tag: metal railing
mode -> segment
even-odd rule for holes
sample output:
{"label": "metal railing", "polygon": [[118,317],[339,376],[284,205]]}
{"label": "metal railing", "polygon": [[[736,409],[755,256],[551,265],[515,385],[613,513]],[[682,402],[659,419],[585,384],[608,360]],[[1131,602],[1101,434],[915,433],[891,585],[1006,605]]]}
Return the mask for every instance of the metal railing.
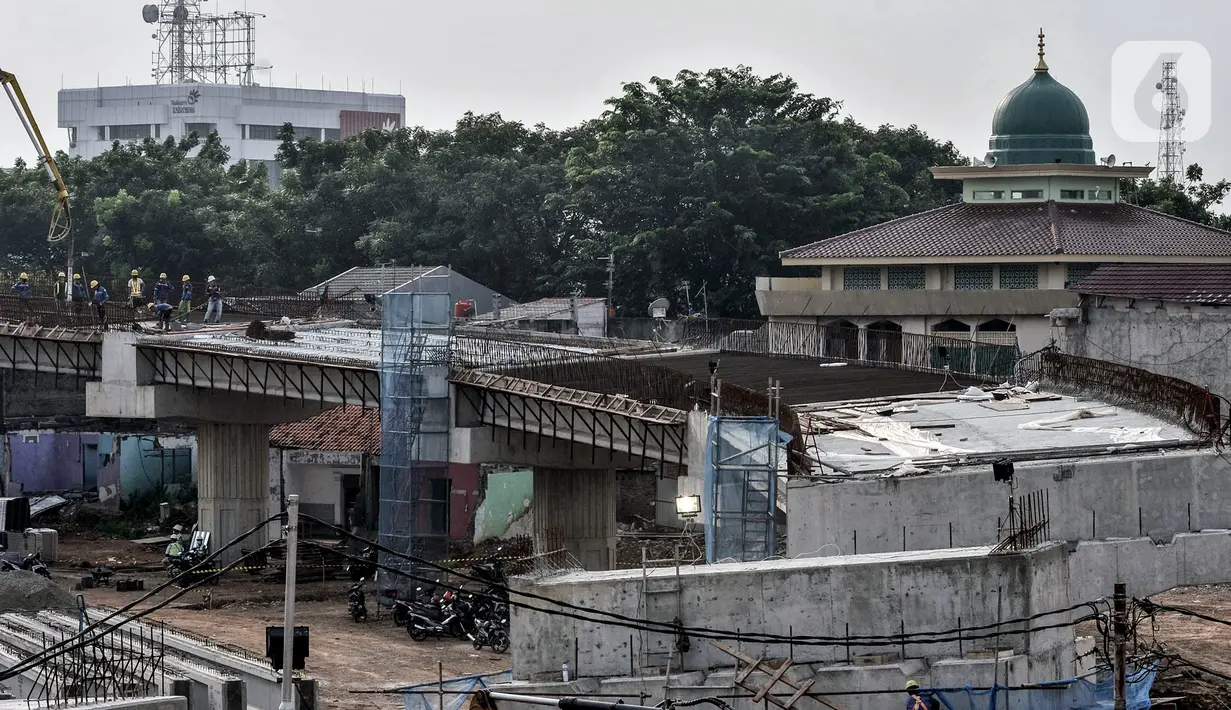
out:
{"label": "metal railing", "polygon": [[1231,438],[1231,423],[1223,413],[1226,400],[1205,388],[1174,377],[1162,375],[1127,365],[1066,354],[1052,346],[1022,357],[1017,366],[1016,379],[1022,383],[1035,379],[1052,389],[1094,394],[1110,403],[1121,403],[1183,424],[1203,439],[1218,444],[1227,443]]}
{"label": "metal railing", "polygon": [[862,328],[839,324],[794,323],[747,320],[705,320],[677,321],[674,329],[679,345],[717,350],[730,353],[864,363],[881,367],[930,372],[949,372],[979,378],[1003,380],[1012,375],[1020,355],[1015,332],[973,331],[969,333],[920,334],[884,329]]}

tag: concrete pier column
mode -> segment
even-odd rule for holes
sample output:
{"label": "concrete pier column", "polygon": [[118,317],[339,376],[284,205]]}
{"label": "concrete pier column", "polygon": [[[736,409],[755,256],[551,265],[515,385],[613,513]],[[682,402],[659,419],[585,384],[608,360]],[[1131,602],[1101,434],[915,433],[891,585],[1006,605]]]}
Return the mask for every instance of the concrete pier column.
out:
{"label": "concrete pier column", "polygon": [[566,549],[588,570],[594,571],[615,569],[617,484],[614,469],[576,470],[536,467],[534,471],[533,492],[533,525],[536,553]]}
{"label": "concrete pier column", "polygon": [[[197,426],[198,464],[198,523],[201,529],[211,532],[211,553],[258,524],[265,516],[269,471],[269,426],[261,424],[226,424],[202,423]],[[241,548],[256,549],[266,542],[266,532],[263,528],[218,558],[224,565],[241,556]]]}

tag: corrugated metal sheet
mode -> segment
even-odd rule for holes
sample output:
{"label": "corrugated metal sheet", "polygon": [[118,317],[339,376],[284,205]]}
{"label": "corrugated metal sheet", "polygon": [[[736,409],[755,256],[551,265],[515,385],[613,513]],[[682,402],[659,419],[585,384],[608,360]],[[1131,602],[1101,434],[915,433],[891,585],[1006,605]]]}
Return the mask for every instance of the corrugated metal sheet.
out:
{"label": "corrugated metal sheet", "polygon": [[401,115],[396,113],[342,110],[339,115],[340,119],[341,135],[343,139],[356,135],[370,128],[375,128],[385,130],[391,130],[401,127]]}

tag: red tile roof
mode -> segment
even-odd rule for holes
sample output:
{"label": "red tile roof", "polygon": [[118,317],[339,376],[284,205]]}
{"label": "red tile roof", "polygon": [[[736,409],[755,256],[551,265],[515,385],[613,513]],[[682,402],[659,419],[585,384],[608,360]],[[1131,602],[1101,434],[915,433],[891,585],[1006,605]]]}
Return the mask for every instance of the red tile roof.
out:
{"label": "red tile roof", "polygon": [[366,409],[355,406],[337,406],[305,420],[276,426],[270,430],[270,443],[272,447],[323,451],[356,452],[379,455],[381,447],[380,411],[375,409]]}
{"label": "red tile roof", "polygon": [[912,215],[784,251],[779,256],[784,259],[848,259],[898,257],[1046,256],[1051,255],[1172,257],[1231,257],[1231,233],[1137,206],[1122,203],[1100,204],[1047,203],[1019,204],[955,204]]}
{"label": "red tile roof", "polygon": [[1086,294],[1152,300],[1192,303],[1225,304],[1231,303],[1231,264],[1138,264],[1118,263],[1100,266],[1070,290]]}

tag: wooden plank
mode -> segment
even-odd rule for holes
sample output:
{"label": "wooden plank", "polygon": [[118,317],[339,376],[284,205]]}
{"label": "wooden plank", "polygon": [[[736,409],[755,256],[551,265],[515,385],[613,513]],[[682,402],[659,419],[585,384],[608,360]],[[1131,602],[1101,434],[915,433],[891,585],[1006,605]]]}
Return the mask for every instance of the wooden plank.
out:
{"label": "wooden plank", "polygon": [[749,676],[754,672],[760,670],[760,664],[764,661],[764,657],[762,656],[750,664],[736,676],[735,681],[736,684],[742,685]]}
{"label": "wooden plank", "polygon": [[773,673],[766,684],[756,692],[752,701],[754,704],[762,701],[765,697],[779,681],[783,675],[792,665],[790,660],[786,659],[782,663]]}
{"label": "wooden plank", "polygon": [[[802,698],[805,694],[812,686],[815,681],[809,680],[799,687],[795,694],[790,697],[786,702],[784,706],[787,710],[791,710],[797,701]],[[818,696],[816,699],[834,710],[841,710]]]}

